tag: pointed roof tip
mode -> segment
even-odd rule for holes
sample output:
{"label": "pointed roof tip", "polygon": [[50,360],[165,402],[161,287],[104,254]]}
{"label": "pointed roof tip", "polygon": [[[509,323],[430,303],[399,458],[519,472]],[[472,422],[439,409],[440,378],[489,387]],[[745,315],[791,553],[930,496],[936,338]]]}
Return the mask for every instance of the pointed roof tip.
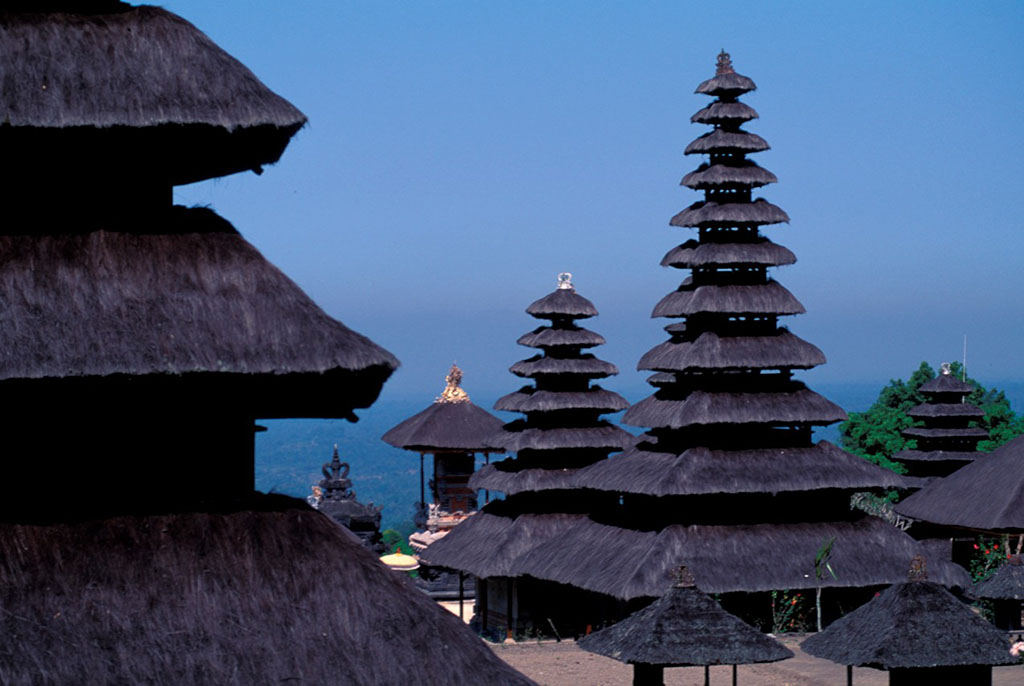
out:
{"label": "pointed roof tip", "polygon": [[564,290],[575,290],[574,286],[572,283],[572,273],[568,272],[563,272],[558,274],[557,281],[557,289]]}
{"label": "pointed roof tip", "polygon": [[716,58],[716,75],[730,74],[735,73],[732,64],[730,54],[726,52],[723,48]]}
{"label": "pointed roof tip", "polygon": [[457,403],[470,402],[469,396],[461,387],[461,383],[463,375],[462,371],[454,362],[445,378],[446,385],[440,396],[435,399],[434,403]]}
{"label": "pointed roof tip", "polygon": [[908,574],[908,582],[920,582],[928,580],[927,567],[926,559],[921,555],[916,555],[911,559]]}
{"label": "pointed roof tip", "polygon": [[679,588],[696,588],[696,584],[694,576],[687,566],[681,565],[675,570],[673,575],[674,579],[674,587]]}

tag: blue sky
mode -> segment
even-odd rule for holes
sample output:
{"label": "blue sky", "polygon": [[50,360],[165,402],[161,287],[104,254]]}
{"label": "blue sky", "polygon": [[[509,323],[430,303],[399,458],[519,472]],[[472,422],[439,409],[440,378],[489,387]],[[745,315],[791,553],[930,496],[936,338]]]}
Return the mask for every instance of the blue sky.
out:
{"label": "blue sky", "polygon": [[808,383],[877,382],[908,374],[923,358],[936,365],[959,356],[967,333],[970,374],[989,385],[1024,379],[1022,152],[1024,3],[1016,2],[512,2],[207,2],[180,0],[163,4],[193,22],[311,119],[274,168],[176,189],[178,203],[211,205],[331,314],[394,352],[404,362],[383,393],[434,397],[452,360],[465,368],[467,389],[483,395],[512,391],[520,382],[506,368],[532,353],[514,340],[536,324],[522,310],[554,287],[556,274],[566,269],[602,313],[591,325],[610,341],[598,353],[623,371],[609,386],[639,399],[645,375],[633,370],[641,354],[666,338],[649,311],[685,274],[657,266],[663,254],[692,233],[667,226],[671,216],[700,197],[677,184],[700,160],[681,151],[706,129],[688,121],[709,99],[692,91],[713,73],[716,52],[729,50],[738,71],[754,79],[759,89],[744,98],[762,117],[746,126],[773,146],[754,158],[780,178],[761,194],[787,211],[792,221],[764,232],[796,253],[799,263],[773,273],[809,310],[787,322],[794,332],[822,348],[830,362],[802,376]]}

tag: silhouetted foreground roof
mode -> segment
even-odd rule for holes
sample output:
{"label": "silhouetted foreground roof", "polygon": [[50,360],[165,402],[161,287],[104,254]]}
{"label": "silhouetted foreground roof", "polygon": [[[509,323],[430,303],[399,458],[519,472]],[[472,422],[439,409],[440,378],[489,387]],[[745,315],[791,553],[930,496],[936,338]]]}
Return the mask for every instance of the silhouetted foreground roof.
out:
{"label": "silhouetted foreground roof", "polygon": [[842,664],[883,669],[943,666],[990,665],[1004,665],[1018,662],[1010,654],[1006,634],[982,618],[940,585],[926,581],[913,581],[893,585],[866,604],[837,620],[822,631],[806,639],[801,646],[808,654]]}
{"label": "silhouetted foreground roof", "polygon": [[362,373],[374,377],[373,399],[398,362],[389,352],[325,314],[305,293],[240,236],[229,223],[209,210],[175,207],[158,216],[140,218],[137,226],[97,226],[95,231],[61,235],[11,235],[15,227],[8,221],[0,246],[0,380],[141,375],[178,376],[196,374],[283,377],[295,374],[322,375],[341,371]]}
{"label": "silhouetted foreground roof", "polygon": [[[623,529],[584,518],[557,537],[526,552],[514,565],[524,574],[574,586],[624,599],[661,596],[669,588],[672,571],[682,564],[690,568],[706,593],[811,588],[818,586],[854,587],[880,585],[905,575],[906,561],[922,551],[918,543],[879,518],[865,517],[855,522],[733,525],[671,525],[658,532]],[[950,562],[935,561],[931,576],[950,586],[968,587],[971,579],[961,567]],[[834,537],[831,564],[839,578],[815,579],[814,558],[824,543]]]}
{"label": "silhouetted foreground roof", "polygon": [[478,452],[493,452],[502,450],[500,432],[503,422],[470,401],[453,403],[437,402],[394,427],[382,436],[382,440],[395,447],[428,452],[435,450],[460,450]]}
{"label": "silhouetted foreground roof", "polygon": [[994,574],[984,581],[976,584],[972,592],[975,596],[982,598],[1024,600],[1024,566],[1019,555],[1015,555],[997,570]]}
{"label": "silhouetted foreground roof", "polygon": [[6,638],[0,657],[0,673],[5,684],[216,684],[220,686],[281,683],[373,685],[403,683],[474,686],[483,683],[516,686],[534,683],[507,666],[458,620],[408,583],[407,577],[388,570],[347,531],[296,499],[265,495],[250,506],[257,510],[122,517],[85,523],[42,526],[0,524],[0,629]]}
{"label": "silhouetted foreground roof", "polygon": [[653,603],[611,626],[580,639],[577,644],[582,649],[627,663],[675,666],[742,664],[773,662],[793,657],[793,653],[774,638],[763,633],[722,609],[719,604],[695,588],[677,586]]}
{"label": "silhouetted foreground roof", "polygon": [[898,513],[909,518],[937,524],[978,530],[1016,532],[1024,532],[1024,440],[1024,436],[1019,436],[1000,447],[896,504],[895,508]]}

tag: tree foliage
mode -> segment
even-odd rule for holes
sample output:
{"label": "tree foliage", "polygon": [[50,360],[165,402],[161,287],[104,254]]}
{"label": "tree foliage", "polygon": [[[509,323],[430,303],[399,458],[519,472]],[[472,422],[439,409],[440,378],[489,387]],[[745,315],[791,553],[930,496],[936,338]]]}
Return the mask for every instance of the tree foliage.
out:
{"label": "tree foliage", "polygon": [[[916,441],[903,438],[900,432],[904,429],[922,424],[911,419],[906,412],[927,400],[920,390],[922,385],[935,378],[935,370],[925,362],[905,380],[893,379],[881,391],[876,401],[867,411],[850,413],[849,419],[840,425],[841,443],[845,449],[870,461],[900,473],[905,473],[905,469],[891,458],[901,450],[917,448]],[[996,389],[988,389],[967,376],[967,381],[974,385],[974,390],[965,400],[985,411],[983,419],[970,423],[989,432],[990,439],[978,443],[979,450],[990,451],[1024,432],[1024,417],[1014,413],[1003,391]],[[951,373],[962,378],[963,366],[955,361],[951,366]]]}

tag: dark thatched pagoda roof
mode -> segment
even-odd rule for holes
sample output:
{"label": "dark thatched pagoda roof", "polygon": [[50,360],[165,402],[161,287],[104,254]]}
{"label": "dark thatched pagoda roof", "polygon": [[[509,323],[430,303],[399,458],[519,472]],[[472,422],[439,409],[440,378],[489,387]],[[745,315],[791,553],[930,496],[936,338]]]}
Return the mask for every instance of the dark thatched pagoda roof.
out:
{"label": "dark thatched pagoda roof", "polygon": [[73,3],[40,3],[35,12],[24,12],[29,3],[17,3],[16,12],[8,5],[0,15],[0,54],[3,58],[4,77],[0,86],[0,138],[7,157],[31,159],[32,150],[51,143],[56,154],[81,156],[75,163],[86,168],[94,161],[83,156],[101,153],[106,158],[164,174],[171,183],[182,184],[276,163],[292,135],[307,121],[303,113],[271,91],[242,64],[230,56],[189,22],[158,7],[86,2],[86,12],[45,10],[72,8]]}
{"label": "dark thatched pagoda roof", "polygon": [[[869,516],[851,522],[733,525],[670,525],[659,531],[641,531],[622,528],[582,519],[556,539],[532,548],[515,565],[526,575],[575,586],[622,599],[662,596],[670,586],[673,571],[681,565],[689,567],[706,593],[825,587],[858,587],[880,585],[905,575],[906,561],[921,551],[919,543],[881,519]],[[948,586],[968,587],[971,579],[962,568],[948,561],[935,561],[932,571],[935,579]],[[835,538],[830,563],[839,578],[815,579],[814,560],[823,543]]]}
{"label": "dark thatched pagoda roof", "polygon": [[462,371],[454,364],[447,377],[447,386],[435,402],[422,411],[398,424],[383,435],[382,440],[395,447],[423,452],[448,451],[495,452],[502,450],[500,431],[503,422],[472,402],[461,388]]}
{"label": "dark thatched pagoda roof", "polygon": [[895,505],[896,512],[906,517],[935,524],[978,530],[1002,532],[1024,532],[1024,436],[1019,436],[988,454],[921,490]]}
{"label": "dark thatched pagoda roof", "polygon": [[593,303],[577,293],[574,288],[559,288],[537,300],[527,307],[526,312],[534,317],[548,319],[564,317],[574,319],[588,318],[598,315],[597,310]]}
{"label": "dark thatched pagoda roof", "polygon": [[817,393],[804,387],[801,382],[792,382],[793,389],[785,392],[720,392],[694,391],[681,400],[659,398],[657,394],[640,401],[629,408],[623,418],[623,423],[631,426],[669,428],[675,429],[693,425],[770,423],[775,424],[804,424],[825,425],[846,419],[846,413],[838,406]]}
{"label": "dark thatched pagoda roof", "polygon": [[719,55],[717,59],[716,75],[698,85],[694,93],[716,96],[726,99],[731,99],[742,94],[756,89],[754,82],[748,77],[735,73],[732,66],[730,56],[723,50]]}
{"label": "dark thatched pagoda roof", "polygon": [[510,371],[517,376],[528,378],[532,378],[539,375],[550,375],[559,374],[583,376],[591,378],[602,378],[618,374],[618,369],[615,365],[599,359],[591,354],[584,354],[568,358],[562,358],[540,355],[517,362],[510,367]]}
{"label": "dark thatched pagoda roof", "polygon": [[837,489],[901,488],[905,486],[903,477],[888,470],[879,470],[861,458],[841,450],[827,441],[822,441],[811,447],[744,450],[711,450],[701,447],[691,448],[679,455],[652,451],[634,447],[617,456],[582,469],[575,474],[574,483],[579,487],[619,491],[656,496],[732,493],[773,493]]}
{"label": "dark thatched pagoda roof", "polygon": [[726,227],[740,225],[758,226],[789,222],[788,214],[780,208],[761,197],[750,203],[721,203],[713,201],[698,201],[673,217],[670,222],[670,226],[683,227],[708,227],[719,226]]}
{"label": "dark thatched pagoda roof", "polygon": [[725,164],[703,164],[695,170],[685,175],[679,184],[694,189],[704,189],[722,186],[740,186],[754,188],[777,182],[777,177],[771,172],[761,167],[751,160],[746,160],[741,163]]}
{"label": "dark thatched pagoda roof", "polygon": [[764,139],[755,134],[740,130],[732,131],[717,128],[699,137],[689,144],[685,150],[685,154],[707,154],[713,152],[759,152],[769,150],[770,146]]}
{"label": "dark thatched pagoda roof", "polygon": [[[338,374],[359,375],[366,390],[357,392],[356,407],[368,406],[398,362],[390,353],[327,315],[225,221],[210,210],[175,207],[155,216],[140,218],[138,225],[100,224],[87,231],[58,235],[19,235],[10,221],[0,239],[0,313],[0,384],[30,379],[81,380],[122,376],[186,379],[201,375],[222,380],[260,378],[272,384],[301,376],[321,385],[339,382]],[[339,416],[322,408],[323,416]]]}
{"label": "dark thatched pagoda roof", "polygon": [[521,413],[573,409],[589,409],[603,412],[616,412],[626,409],[630,404],[618,394],[594,385],[589,390],[576,392],[566,391],[561,392],[538,390],[531,386],[524,386],[518,391],[504,396],[496,401],[494,409]]}
{"label": "dark thatched pagoda roof", "polygon": [[901,462],[972,462],[980,457],[984,457],[986,454],[976,451],[953,451],[937,450],[931,451],[909,450],[904,450],[895,454],[893,458]]}
{"label": "dark thatched pagoda roof", "polygon": [[529,333],[523,335],[516,341],[520,345],[536,348],[555,348],[559,347],[584,348],[602,345],[606,342],[604,336],[580,327],[554,329],[546,326],[542,326]]}
{"label": "dark thatched pagoda roof", "polygon": [[937,428],[909,427],[909,428],[901,430],[901,434],[909,438],[966,438],[983,439],[988,438],[989,434],[986,430],[978,428]]}
{"label": "dark thatched pagoda roof", "polygon": [[935,418],[958,417],[980,418],[984,416],[985,412],[979,408],[969,403],[923,403],[907,411],[908,415],[913,418]]}
{"label": "dark thatched pagoda roof", "polygon": [[1024,600],[1024,567],[1020,554],[1013,556],[987,579],[975,585],[972,592],[975,597],[1002,600]]}
{"label": "dark thatched pagoda roof", "polygon": [[633,437],[626,431],[606,421],[597,421],[586,427],[526,428],[526,420],[518,420],[505,425],[500,438],[506,451],[515,452],[526,449],[549,450],[588,448],[614,450],[620,450],[632,443]]}
{"label": "dark thatched pagoda roof", "polygon": [[670,250],[661,261],[661,266],[669,266],[679,268],[690,268],[715,265],[729,266],[734,265],[753,265],[776,266],[792,264],[796,263],[796,257],[790,250],[763,237],[759,237],[755,242],[743,243],[701,243],[692,239]]}
{"label": "dark thatched pagoda roof", "polygon": [[755,109],[744,103],[733,101],[716,101],[712,103],[691,116],[690,123],[697,123],[714,125],[729,124],[740,124],[760,117]]}
{"label": "dark thatched pagoda roof", "polygon": [[547,469],[543,468],[509,469],[517,466],[512,459],[486,465],[474,472],[469,482],[470,488],[497,491],[509,496],[519,493],[549,490],[569,490],[577,487],[575,479],[576,469]]}
{"label": "dark thatched pagoda roof", "polygon": [[696,588],[676,586],[650,605],[611,626],[584,637],[578,641],[578,646],[584,650],[628,663],[671,666],[724,665],[775,662],[793,657],[793,653],[774,638],[763,633],[722,609],[720,605]]}
{"label": "dark thatched pagoda roof", "polygon": [[809,369],[825,363],[825,358],[821,350],[783,328],[769,336],[720,336],[710,331],[704,332],[694,340],[681,342],[667,341],[653,348],[642,356],[637,366],[637,370],[670,371],[741,369]]}
{"label": "dark thatched pagoda roof", "polygon": [[261,496],[240,510],[129,516],[70,524],[32,525],[0,523],[0,628],[7,640],[0,654],[0,673],[7,684],[218,684],[223,686],[291,682],[367,686],[408,681],[411,667],[417,684],[500,684],[520,686],[534,683],[502,662],[463,624],[414,587],[405,576],[387,570],[351,533],[300,501],[282,496]]}
{"label": "dark thatched pagoda roof", "polygon": [[861,607],[837,620],[822,631],[806,639],[801,646],[808,654],[842,664],[886,669],[922,667],[1013,664],[1018,661],[1010,655],[1006,634],[989,623],[940,585],[926,581],[912,581],[895,584]]}
{"label": "dark thatched pagoda roof", "polygon": [[954,375],[950,373],[941,373],[933,379],[922,385],[919,390],[925,394],[961,394],[966,395],[974,391],[974,386],[959,379]]}
{"label": "dark thatched pagoda roof", "polygon": [[701,313],[793,315],[805,313],[805,307],[784,287],[772,280],[762,284],[746,285],[717,285],[685,286],[680,290],[669,293],[658,302],[652,313],[651,317],[681,317]]}

